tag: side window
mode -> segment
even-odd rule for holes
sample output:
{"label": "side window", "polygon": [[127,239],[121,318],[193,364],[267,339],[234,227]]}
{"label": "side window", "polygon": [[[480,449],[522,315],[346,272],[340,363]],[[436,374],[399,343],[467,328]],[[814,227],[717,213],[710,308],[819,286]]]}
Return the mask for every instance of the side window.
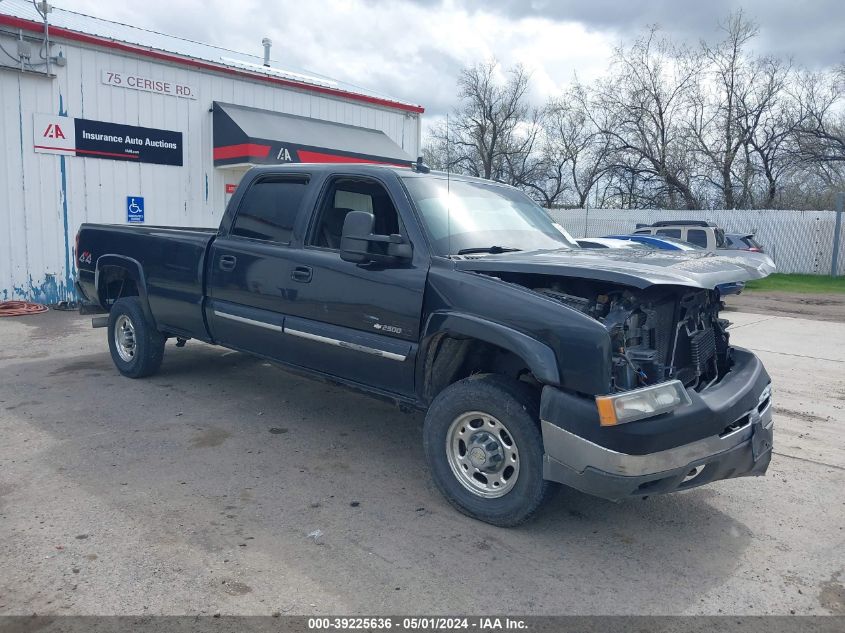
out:
{"label": "side window", "polygon": [[351,210],[363,211],[373,213],[373,206],[372,197],[370,194],[344,190],[335,190],[333,208],[347,208]]}
{"label": "side window", "polygon": [[651,229],[642,229],[634,231],[634,234],[639,234],[650,235],[651,233]]}
{"label": "side window", "polygon": [[351,211],[363,211],[374,215],[374,234],[386,235],[401,233],[397,211],[383,186],[373,180],[341,177],[331,183],[320,205],[316,222],[308,240],[309,245],[324,248],[339,250],[345,216]]}
{"label": "side window", "polygon": [[241,202],[231,231],[232,235],[286,244],[290,242],[293,227],[309,181],[305,178],[299,177],[295,178],[271,177],[256,182],[249,188]]}
{"label": "side window", "polygon": [[687,233],[687,241],[691,243],[702,247],[707,249],[707,235],[706,231],[699,229],[689,229]]}
{"label": "side window", "polygon": [[655,234],[680,239],[681,237],[681,229],[658,229]]}

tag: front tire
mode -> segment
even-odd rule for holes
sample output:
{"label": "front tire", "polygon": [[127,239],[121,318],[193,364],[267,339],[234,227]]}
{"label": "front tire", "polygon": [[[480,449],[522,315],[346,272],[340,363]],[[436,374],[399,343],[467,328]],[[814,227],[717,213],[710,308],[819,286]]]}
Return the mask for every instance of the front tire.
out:
{"label": "front tire", "polygon": [[131,378],[140,378],[155,374],[159,369],[163,359],[166,337],[156,330],[145,316],[140,299],[134,296],[119,298],[110,309],[108,328],[108,339],[112,360],[120,373]]}
{"label": "front tire", "polygon": [[558,485],[543,479],[543,445],[538,419],[537,395],[529,386],[499,375],[488,374],[473,376],[450,385],[435,398],[426,415],[423,433],[424,447],[435,484],[447,500],[462,513],[493,525],[511,527],[527,521],[556,490]]}

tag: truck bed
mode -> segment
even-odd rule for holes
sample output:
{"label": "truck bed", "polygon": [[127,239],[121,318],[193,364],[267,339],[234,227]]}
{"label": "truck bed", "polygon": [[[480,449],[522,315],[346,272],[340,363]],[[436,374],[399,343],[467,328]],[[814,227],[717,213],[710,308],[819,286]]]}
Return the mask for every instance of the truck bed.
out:
{"label": "truck bed", "polygon": [[77,257],[80,284],[84,293],[90,298],[98,297],[94,274],[99,259],[101,275],[106,263],[119,258],[131,260],[141,270],[150,307],[159,328],[177,334],[205,340],[209,337],[203,314],[203,274],[207,249],[217,232],[216,228],[111,225],[86,223],[80,227]]}

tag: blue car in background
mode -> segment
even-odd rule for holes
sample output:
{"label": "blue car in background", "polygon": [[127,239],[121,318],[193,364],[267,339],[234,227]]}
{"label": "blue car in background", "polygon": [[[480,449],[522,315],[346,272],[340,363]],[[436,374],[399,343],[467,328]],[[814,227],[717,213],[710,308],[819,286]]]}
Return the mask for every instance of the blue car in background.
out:
{"label": "blue car in background", "polygon": [[[705,250],[700,246],[674,238],[654,235],[635,234],[633,235],[614,235],[606,236],[607,239],[624,240],[635,242],[654,249],[667,250],[686,251]],[[720,284],[716,286],[721,296],[741,293],[745,286],[744,282],[732,282],[730,283]]]}

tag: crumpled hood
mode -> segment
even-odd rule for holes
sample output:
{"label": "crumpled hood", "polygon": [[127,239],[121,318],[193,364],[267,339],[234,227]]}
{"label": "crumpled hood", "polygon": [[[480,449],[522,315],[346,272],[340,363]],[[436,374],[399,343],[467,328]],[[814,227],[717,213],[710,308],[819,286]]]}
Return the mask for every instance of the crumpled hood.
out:
{"label": "crumpled hood", "polygon": [[719,284],[762,278],[776,271],[775,263],[765,254],[740,251],[699,252],[637,249],[563,249],[516,252],[495,255],[484,255],[455,260],[455,267],[460,270],[488,273],[505,272],[550,275],[599,280],[622,284],[642,289],[654,285],[681,285],[699,288],[712,289]]}

